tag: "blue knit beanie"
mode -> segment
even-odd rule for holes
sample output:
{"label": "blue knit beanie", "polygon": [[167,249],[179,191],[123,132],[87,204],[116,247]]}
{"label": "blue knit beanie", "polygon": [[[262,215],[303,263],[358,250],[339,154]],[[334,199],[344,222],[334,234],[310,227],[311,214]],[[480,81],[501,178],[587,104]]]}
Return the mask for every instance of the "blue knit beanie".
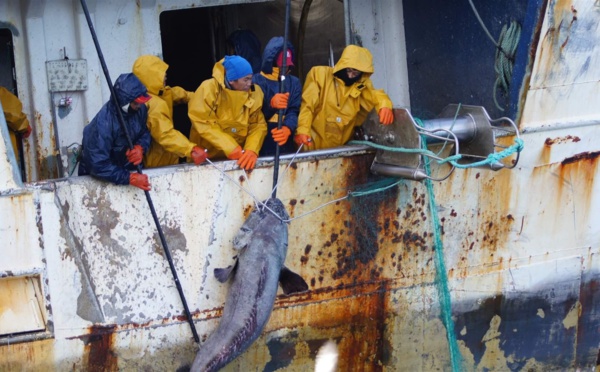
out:
{"label": "blue knit beanie", "polygon": [[225,56],[223,63],[222,63],[225,69],[227,81],[234,81],[253,73],[252,68],[248,61],[242,57],[235,55],[230,56]]}

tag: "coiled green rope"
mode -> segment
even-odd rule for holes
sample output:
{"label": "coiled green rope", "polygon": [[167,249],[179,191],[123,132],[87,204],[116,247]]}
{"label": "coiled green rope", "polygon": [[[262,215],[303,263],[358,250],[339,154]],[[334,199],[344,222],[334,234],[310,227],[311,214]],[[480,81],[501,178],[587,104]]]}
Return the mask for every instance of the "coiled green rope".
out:
{"label": "coiled green rope", "polygon": [[516,21],[512,21],[509,27],[504,24],[498,41],[494,40],[480,16],[472,0],[468,0],[478,21],[488,37],[496,46],[495,63],[496,80],[494,85],[493,98],[496,106],[499,110],[504,111],[497,101],[496,94],[499,87],[505,92],[508,92],[508,88],[512,77],[516,51],[520,37],[521,31],[521,27]]}

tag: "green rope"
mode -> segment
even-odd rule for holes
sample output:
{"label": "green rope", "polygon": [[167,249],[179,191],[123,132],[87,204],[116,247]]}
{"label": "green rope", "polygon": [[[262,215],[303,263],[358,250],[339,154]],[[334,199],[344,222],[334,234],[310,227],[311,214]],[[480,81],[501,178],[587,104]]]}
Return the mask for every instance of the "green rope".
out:
{"label": "green rope", "polygon": [[350,197],[358,197],[384,191],[393,187],[397,186],[401,181],[396,178],[387,178],[375,183],[369,184],[369,186],[363,187],[362,190],[358,190],[349,192],[348,195]]}
{"label": "green rope", "polygon": [[521,27],[516,21],[512,21],[509,28],[505,24],[501,31],[498,41],[496,42],[485,25],[478,12],[472,0],[468,0],[476,17],[482,28],[488,37],[496,47],[495,62],[496,81],[494,85],[493,98],[496,106],[499,110],[504,111],[497,101],[496,94],[498,88],[502,88],[507,93],[512,77],[514,63],[516,51],[520,37],[521,31]]}
{"label": "green rope", "polygon": [[[441,315],[443,323],[446,328],[449,347],[451,367],[453,372],[462,371],[462,357],[459,351],[452,318],[452,309],[443,251],[443,245],[441,239],[441,228],[437,211],[433,189],[433,182],[429,179],[425,180],[429,198],[429,206],[431,213],[431,217],[434,239],[436,275],[436,283],[441,310]],[[425,160],[425,172],[430,175],[429,161]],[[426,141],[423,136],[423,146],[426,147]]]}
{"label": "green rope", "polygon": [[460,164],[455,161],[448,158],[440,162],[440,164],[448,161],[455,167],[463,169],[476,167],[480,166],[487,165],[498,162],[503,159],[517,152],[521,152],[524,147],[524,141],[519,138],[515,138],[515,143],[507,148],[497,153],[493,153],[489,155],[486,159],[481,161],[468,164]]}
{"label": "green rope", "polygon": [[[521,152],[524,147],[524,141],[519,138],[515,138],[515,144],[514,144],[499,152],[490,154],[487,158],[481,161],[468,164],[459,164],[457,161],[461,159],[463,155],[459,154],[450,156],[446,158],[435,161],[439,164],[451,163],[455,167],[463,169],[478,167],[495,163],[517,152]],[[391,147],[374,143],[369,141],[351,141],[347,144],[356,145],[366,145],[378,149],[392,152],[413,153],[417,153],[423,155],[427,155],[436,157],[437,155],[431,151],[426,149],[412,149],[400,147]]]}

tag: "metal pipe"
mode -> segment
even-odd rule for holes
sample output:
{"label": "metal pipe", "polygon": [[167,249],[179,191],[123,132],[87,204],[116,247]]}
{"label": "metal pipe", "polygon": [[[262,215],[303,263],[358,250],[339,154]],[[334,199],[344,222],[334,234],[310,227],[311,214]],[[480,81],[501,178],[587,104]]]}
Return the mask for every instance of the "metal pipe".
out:
{"label": "metal pipe", "polygon": [[344,14],[345,36],[345,40],[346,46],[352,44],[351,24],[350,13],[350,0],[344,0],[343,2],[344,10]]}
{"label": "metal pipe", "polygon": [[[477,131],[476,123],[471,115],[457,116],[456,119],[452,118],[439,118],[428,120],[423,120],[423,127],[429,131],[434,132],[438,130],[448,131],[453,133],[459,141],[461,143],[469,143],[475,138]],[[434,144],[445,142],[448,140],[453,140],[449,133],[445,132],[445,135],[439,135],[440,138],[432,137],[427,139],[427,143]]]}
{"label": "metal pipe", "polygon": [[[195,342],[199,344],[199,337],[195,328],[181,285],[179,281],[175,267],[161,227],[150,195],[149,191],[144,191],[153,218],[168,262],[180,297],[184,308],[185,314],[188,320]],[[110,90],[112,99],[118,108],[119,106],[115,91],[102,53],[87,7],[86,0],[81,0],[81,4],[91,33],[106,80]],[[121,128],[125,135],[130,149],[133,149],[133,144],[125,123],[121,110],[117,108],[118,117]],[[142,174],[142,170],[141,165],[137,165],[137,172]]]}
{"label": "metal pipe", "polygon": [[[291,0],[286,0],[284,24],[284,36],[282,54],[282,66],[280,66],[279,77],[279,93],[283,93],[285,90],[285,83],[287,68],[287,50],[289,22],[290,16]],[[273,189],[271,197],[276,198],[278,180],[279,168],[280,146],[276,141],[275,143],[275,160],[273,170]],[[280,109],[278,113],[278,121],[277,128],[279,131],[282,127],[282,122],[285,111],[284,109]]]}

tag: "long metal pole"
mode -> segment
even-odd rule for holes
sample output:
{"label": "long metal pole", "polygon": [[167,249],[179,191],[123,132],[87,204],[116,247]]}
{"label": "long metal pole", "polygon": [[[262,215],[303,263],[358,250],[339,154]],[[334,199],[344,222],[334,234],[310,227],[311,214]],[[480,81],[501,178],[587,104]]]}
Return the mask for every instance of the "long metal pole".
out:
{"label": "long metal pole", "polygon": [[[199,338],[190,313],[172,258],[164,235],[158,219],[149,191],[144,191],[150,209],[169,265],[180,297],[184,308],[185,313],[193,335],[195,342],[199,344]],[[118,101],[114,89],[105,61],[93,26],[85,0],[81,0],[81,4],[99,57],[105,77],[107,81],[111,94],[113,100],[117,107],[119,107]],[[129,148],[133,150],[133,144],[125,123],[121,110],[117,110],[119,122],[128,142]],[[142,174],[142,170],[141,165],[137,165],[137,172]]]}
{"label": "long metal pole", "polygon": [[[279,78],[280,85],[279,86],[279,93],[283,93],[285,90],[285,83],[287,68],[287,52],[288,34],[291,4],[291,0],[286,0],[285,13],[284,37],[282,55],[282,66],[280,67]],[[274,160],[273,187],[272,198],[276,198],[279,169],[280,146],[276,141]],[[278,123],[277,128],[281,130],[282,124],[282,119],[286,110],[280,108],[278,116]]]}

